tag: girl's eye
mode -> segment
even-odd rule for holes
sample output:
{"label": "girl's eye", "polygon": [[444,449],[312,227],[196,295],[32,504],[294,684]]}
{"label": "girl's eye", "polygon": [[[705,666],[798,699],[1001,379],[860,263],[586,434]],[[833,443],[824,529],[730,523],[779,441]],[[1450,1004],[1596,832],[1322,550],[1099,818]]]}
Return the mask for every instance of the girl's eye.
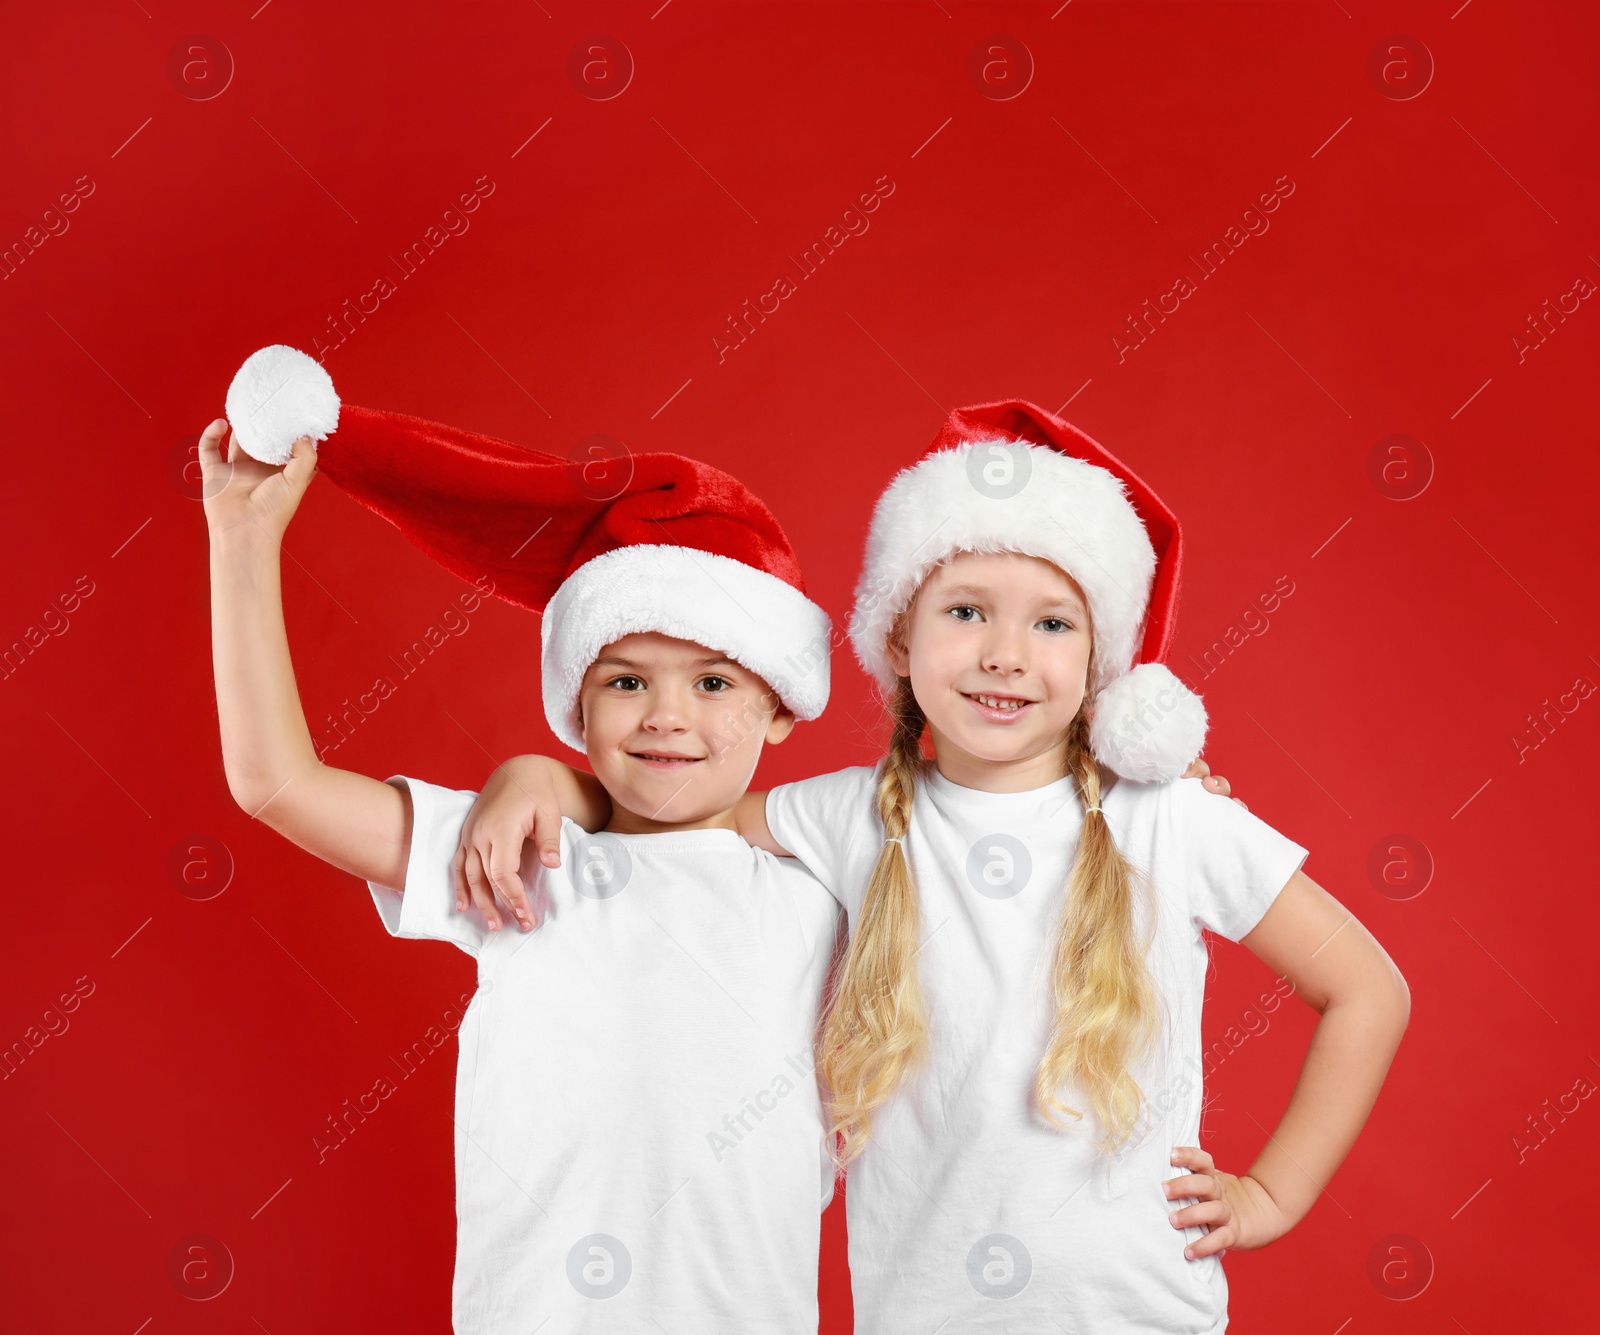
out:
{"label": "girl's eye", "polygon": [[[977,609],[970,605],[956,605],[949,609],[950,614],[958,620],[965,622],[975,619],[979,614]],[[969,612],[971,616],[966,615]]]}
{"label": "girl's eye", "polygon": [[624,674],[613,679],[607,684],[611,687],[626,691],[635,691],[644,687],[642,680],[636,676]]}
{"label": "girl's eye", "polygon": [[1063,633],[1071,629],[1071,624],[1062,618],[1049,617],[1042,620],[1039,624],[1051,634]]}
{"label": "girl's eye", "polygon": [[724,677],[712,674],[702,678],[698,684],[700,688],[706,690],[710,693],[725,693],[727,689],[731,689],[733,684]]}

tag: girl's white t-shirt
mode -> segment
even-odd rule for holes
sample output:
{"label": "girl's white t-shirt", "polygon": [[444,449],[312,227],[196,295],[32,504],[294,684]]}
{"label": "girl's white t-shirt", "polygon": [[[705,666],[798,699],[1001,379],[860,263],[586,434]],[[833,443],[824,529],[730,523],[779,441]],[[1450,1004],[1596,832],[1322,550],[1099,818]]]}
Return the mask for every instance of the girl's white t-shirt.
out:
{"label": "girl's white t-shirt", "polygon": [[800,864],[754,849],[730,828],[643,835],[590,834],[563,820],[560,868],[545,868],[530,856],[523,872],[537,928],[490,930],[480,910],[455,911],[452,866],[459,834],[476,795],[395,776],[411,792],[414,820],[404,893],[368,882],[385,927],[393,936],[448,940],[477,959],[479,985],[460,1027],[454,1138],[458,1234],[452,1308],[456,1335],[650,1331],[816,1335],[820,1212],[833,1194],[811,1038],[842,915],[835,900]]}
{"label": "girl's white t-shirt", "polygon": [[[1087,1104],[1070,1085],[1059,1097],[1086,1117],[1067,1132],[1050,1129],[1033,1107],[1032,1088],[1052,1014],[1047,972],[1083,816],[1070,779],[1025,792],[995,793],[965,788],[932,771],[918,784],[906,847],[920,896],[922,944],[917,957],[930,1030],[930,1061],[875,1115],[870,1142],[850,1171],[845,1195],[857,1335],[1032,1331],[1087,1335],[1220,1333],[1227,1325],[1227,1283],[1218,1257],[1186,1260],[1182,1249],[1206,1230],[1172,1228],[1167,1215],[1182,1204],[1163,1195],[1173,1147],[1198,1144],[1203,1096],[1200,1017],[1209,955],[1202,926],[1236,942],[1254,928],[1308,851],[1196,778],[1149,785],[1114,779],[1101,804],[1121,852],[1150,875],[1157,920],[1149,961],[1170,1017],[1154,1054],[1134,1070],[1149,1103],[1136,1146],[1107,1161],[1091,1148],[1099,1133]],[[858,767],[775,788],[767,795],[766,818],[774,838],[832,888],[854,921],[884,838],[875,803],[879,767]]]}

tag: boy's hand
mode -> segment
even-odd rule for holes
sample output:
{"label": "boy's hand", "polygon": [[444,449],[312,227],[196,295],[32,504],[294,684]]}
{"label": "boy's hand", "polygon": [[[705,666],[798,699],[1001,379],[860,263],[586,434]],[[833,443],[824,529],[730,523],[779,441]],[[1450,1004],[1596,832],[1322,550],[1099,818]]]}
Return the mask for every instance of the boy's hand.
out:
{"label": "boy's hand", "polygon": [[[246,454],[230,431],[226,418],[217,418],[205,430],[200,439],[198,453],[203,475],[202,494],[207,524],[214,538],[231,533],[250,533],[252,527],[279,543],[317,469],[316,453],[309,436],[293,442],[291,459],[282,469],[259,461]],[[229,449],[225,458],[222,441],[225,434],[229,436]]]}
{"label": "boy's hand", "polygon": [[1168,1218],[1175,1229],[1205,1225],[1209,1230],[1201,1239],[1185,1248],[1184,1254],[1189,1260],[1223,1252],[1230,1246],[1243,1249],[1260,1248],[1284,1235],[1291,1225],[1260,1183],[1248,1176],[1237,1176],[1214,1169],[1212,1155],[1196,1147],[1177,1147],[1172,1154],[1173,1165],[1188,1170],[1188,1174],[1167,1180],[1162,1187],[1167,1198],[1196,1197],[1199,1202],[1170,1213]]}
{"label": "boy's hand", "polygon": [[523,931],[533,930],[534,922],[519,869],[525,840],[534,839],[542,864],[552,867],[560,865],[561,816],[558,794],[544,757],[520,756],[507,761],[493,773],[476,800],[463,827],[454,862],[457,911],[464,911],[475,903],[494,930],[499,930],[505,909],[510,909]]}
{"label": "boy's hand", "polygon": [[[1181,777],[1202,777],[1204,787],[1223,796],[1231,796],[1231,790],[1228,780],[1224,777],[1211,775],[1208,764],[1202,759],[1197,758],[1185,771]],[[1243,808],[1248,810],[1247,806],[1240,799],[1232,798]]]}

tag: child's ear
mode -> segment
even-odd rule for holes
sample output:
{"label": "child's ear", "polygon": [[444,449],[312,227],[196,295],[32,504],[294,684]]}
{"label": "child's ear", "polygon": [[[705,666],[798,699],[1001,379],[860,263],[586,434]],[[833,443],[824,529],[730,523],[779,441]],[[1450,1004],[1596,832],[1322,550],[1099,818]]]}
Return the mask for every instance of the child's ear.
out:
{"label": "child's ear", "polygon": [[901,630],[897,627],[886,639],[885,646],[887,662],[897,677],[909,677],[909,651],[903,640]]}
{"label": "child's ear", "polygon": [[766,744],[779,744],[790,735],[796,722],[795,716],[791,710],[779,703],[768,723],[765,738]]}

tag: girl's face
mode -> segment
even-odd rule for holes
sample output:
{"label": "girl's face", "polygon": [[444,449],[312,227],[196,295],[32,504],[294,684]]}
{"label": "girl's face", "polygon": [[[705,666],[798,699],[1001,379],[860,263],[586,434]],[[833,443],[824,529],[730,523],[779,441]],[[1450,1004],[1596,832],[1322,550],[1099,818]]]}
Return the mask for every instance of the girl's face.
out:
{"label": "girl's face", "polygon": [[580,691],[580,721],[590,767],[613,800],[612,830],[643,833],[675,828],[734,825],[731,809],[746,790],[765,742],[782,742],[795,722],[762,678],[713,649],[650,631],[630,634],[604,647],[587,670]]}
{"label": "girl's face", "polygon": [[903,640],[891,635],[887,655],[896,674],[910,678],[914,694],[927,720],[940,772],[954,783],[993,791],[1021,791],[1062,778],[1067,730],[1085,697],[1092,641],[1085,596],[1076,581],[1052,563],[1032,556],[966,552],[955,556],[928,576],[901,622]]}

